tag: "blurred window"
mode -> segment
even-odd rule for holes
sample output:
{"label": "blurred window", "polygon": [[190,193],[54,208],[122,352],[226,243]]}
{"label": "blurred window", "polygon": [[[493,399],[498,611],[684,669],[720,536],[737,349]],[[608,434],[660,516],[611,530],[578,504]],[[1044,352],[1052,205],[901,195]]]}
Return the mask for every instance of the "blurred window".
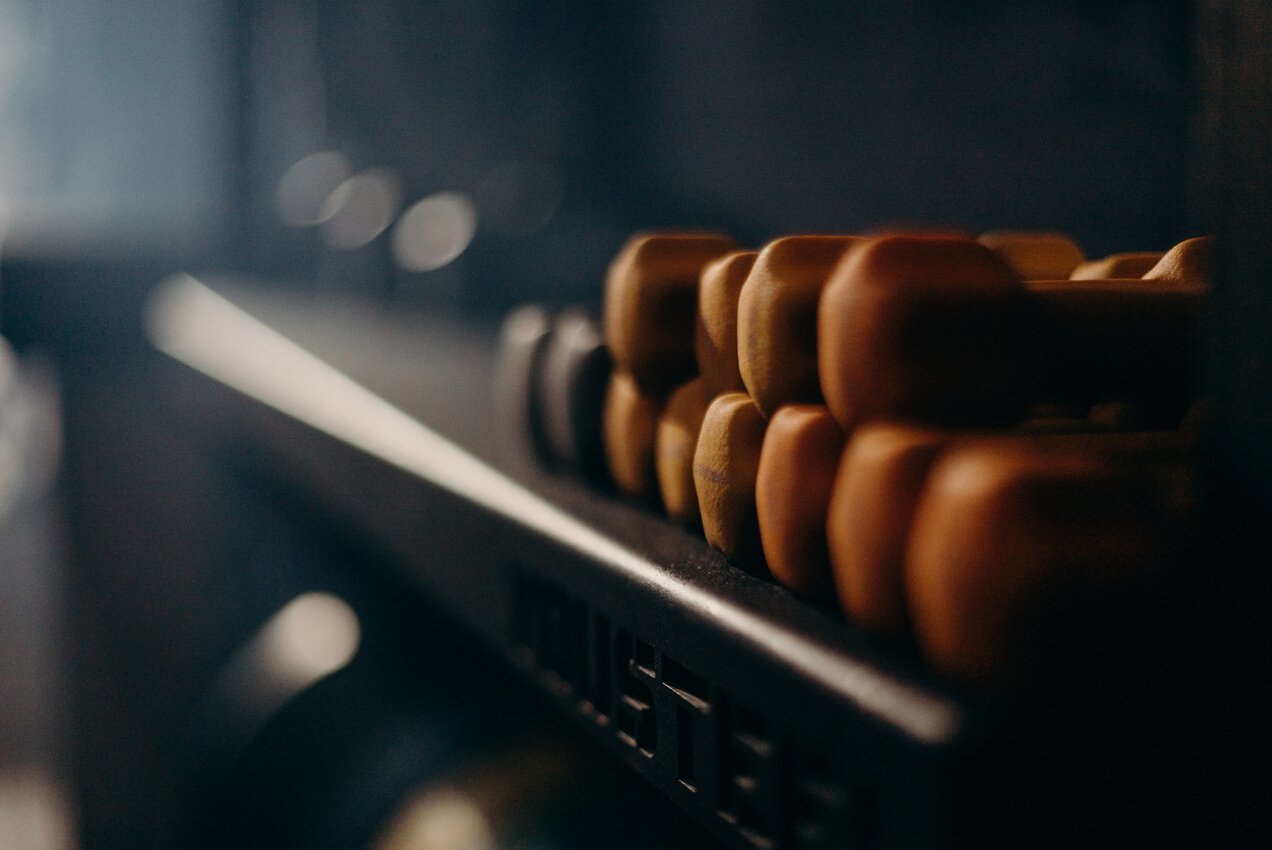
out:
{"label": "blurred window", "polygon": [[7,212],[11,233],[59,245],[81,239],[123,241],[125,247],[194,238],[211,226],[213,210],[224,193],[226,133],[223,63],[227,62],[224,3],[213,0],[110,0],[0,0],[0,208]]}

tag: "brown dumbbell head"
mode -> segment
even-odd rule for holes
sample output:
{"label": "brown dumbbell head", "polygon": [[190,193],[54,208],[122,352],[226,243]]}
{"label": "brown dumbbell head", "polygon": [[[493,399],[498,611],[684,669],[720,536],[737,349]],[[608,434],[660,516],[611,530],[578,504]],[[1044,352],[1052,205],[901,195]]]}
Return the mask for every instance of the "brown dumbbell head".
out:
{"label": "brown dumbbell head", "polygon": [[631,238],[612,262],[607,273],[603,321],[605,338],[617,367],[629,373],[645,393],[662,396],[697,373],[694,344],[699,276],[705,264],[737,247],[727,236],[707,233],[640,234]]}
{"label": "brown dumbbell head", "polygon": [[1026,407],[1028,382],[1034,378],[1032,358],[1037,343],[1032,334],[1032,311],[1027,291],[997,254],[975,241],[966,239],[895,236],[868,241],[844,256],[822,294],[818,317],[820,383],[828,407],[845,431],[870,418],[905,419],[958,424],[1000,424],[1017,419]]}
{"label": "brown dumbbell head", "polygon": [[701,272],[695,342],[696,357],[700,374],[704,381],[707,393],[712,398],[725,392],[743,392],[745,388],[738,366],[737,317],[739,295],[757,257],[757,252],[738,251],[724,256],[707,264]]}
{"label": "brown dumbbell head", "polygon": [[756,481],[756,509],[763,549],[769,569],[776,579],[796,592],[810,596],[828,596],[832,588],[826,538],[826,516],[835,472],[846,437],[826,408],[820,405],[792,405],[782,407],[770,418],[762,446]]}
{"label": "brown dumbbell head", "polygon": [[768,418],[783,404],[821,403],[817,369],[817,303],[829,275],[849,247],[863,240],[849,236],[793,236],[772,241],[760,252],[739,295],[737,325],[738,363],[742,379],[761,413]]}
{"label": "brown dumbbell head", "polygon": [[1163,252],[1131,252],[1110,255],[1101,259],[1085,261],[1076,267],[1068,277],[1073,280],[1124,279],[1141,278],[1163,258]]}
{"label": "brown dumbbell head", "polygon": [[853,433],[845,449],[833,485],[825,527],[836,592],[845,613],[866,632],[896,638],[907,635],[910,623],[904,588],[904,551],[918,497],[931,466],[953,436],[948,432],[883,422],[864,425]]}
{"label": "brown dumbbell head", "polygon": [[763,558],[756,515],[755,490],[759,459],[766,422],[749,396],[742,393],[726,393],[713,400],[704,417],[695,453],[693,471],[704,534],[709,543],[745,567],[763,572]]}
{"label": "brown dumbbell head", "polygon": [[1036,447],[980,442],[949,449],[932,471],[917,509],[907,551],[906,588],[917,637],[923,654],[935,668],[961,682],[992,691],[1015,692],[1091,684],[1111,673],[1126,674],[1130,661],[1154,639],[1141,622],[1188,547],[1186,531],[1195,515],[1195,501],[1179,497],[1194,488],[1189,466],[1176,457],[1150,463],[1142,453],[1134,459],[1073,447],[1040,451]]}
{"label": "brown dumbbell head", "polygon": [[1212,277],[1212,263],[1213,241],[1212,237],[1198,237],[1183,241],[1170,249],[1153,268],[1144,274],[1144,279],[1159,280],[1202,287],[1209,287]]}
{"label": "brown dumbbell head", "polygon": [[641,391],[631,376],[621,372],[613,372],[606,397],[603,419],[604,444],[611,477],[620,490],[642,499],[656,502],[657,494],[654,460],[654,445],[661,404],[660,400]]}
{"label": "brown dumbbell head", "polygon": [[1048,232],[1002,231],[992,231],[981,235],[977,241],[998,253],[1018,277],[1024,280],[1054,280],[1067,278],[1085,259],[1082,251],[1076,243],[1064,234]]}
{"label": "brown dumbbell head", "polygon": [[947,446],[990,440],[999,445],[1018,445],[1042,451],[1062,448],[1097,451],[1125,457],[1179,450],[1187,441],[1171,434],[1114,434],[1098,423],[1072,418],[1027,420],[1009,431],[990,436],[983,433],[955,432],[880,421],[864,425],[853,432],[840,463],[832,491],[826,529],[836,588],[844,611],[866,631],[896,638],[906,634],[909,622],[903,588],[904,554],[916,505],[930,469]]}
{"label": "brown dumbbell head", "polygon": [[697,378],[680,387],[670,396],[659,420],[655,445],[655,467],[663,505],[669,517],[680,522],[694,524],[699,521],[699,509],[693,474],[694,456],[699,432],[709,401],[702,378]]}

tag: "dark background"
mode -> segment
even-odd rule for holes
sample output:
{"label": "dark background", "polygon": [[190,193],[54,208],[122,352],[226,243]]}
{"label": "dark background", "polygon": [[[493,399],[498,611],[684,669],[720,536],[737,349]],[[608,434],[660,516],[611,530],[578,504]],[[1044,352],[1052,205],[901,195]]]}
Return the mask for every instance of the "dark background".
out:
{"label": "dark background", "polygon": [[[386,166],[398,172],[409,201],[443,189],[478,198],[478,234],[456,267],[423,274],[403,273],[372,255],[363,264],[403,298],[452,299],[479,310],[535,299],[596,301],[603,266],[629,232],[644,227],[721,228],[752,244],[796,232],[853,232],[892,224],[964,228],[1053,228],[1070,232],[1091,254],[1165,248],[1201,228],[1193,194],[1198,99],[1196,10],[1183,2],[1040,3],[940,2],[778,3],[711,0],[599,4],[569,0],[413,4],[374,0],[312,7],[284,3],[247,21],[253,44],[287,43],[252,50],[271,59],[250,73],[251,103],[311,117],[305,141],[276,132],[277,114],[258,114],[248,134],[256,264],[281,271],[312,242],[270,232],[269,188],[292,160],[315,149],[340,149],[357,167]],[[505,221],[541,197],[523,183],[492,190],[489,175],[510,164],[537,169],[559,190],[559,204],[535,232],[519,233]],[[307,23],[290,34],[282,22],[290,14]],[[297,31],[313,49],[295,49]],[[321,81],[298,88],[295,78]]]}

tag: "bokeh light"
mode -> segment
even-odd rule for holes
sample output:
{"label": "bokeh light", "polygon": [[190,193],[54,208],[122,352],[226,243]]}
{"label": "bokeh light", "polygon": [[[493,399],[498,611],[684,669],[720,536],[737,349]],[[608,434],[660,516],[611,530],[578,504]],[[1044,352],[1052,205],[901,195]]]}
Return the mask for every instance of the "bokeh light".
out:
{"label": "bokeh light", "polygon": [[334,191],[350,177],[351,169],[346,157],[338,151],[323,151],[302,158],[287,169],[279,180],[275,193],[275,206],[280,219],[288,226],[300,228],[320,224],[336,212],[325,204]]}
{"label": "bokeh light", "polygon": [[477,210],[467,196],[453,192],[443,192],[426,197],[409,208],[397,223],[392,238],[392,249],[395,260],[405,270],[419,272],[435,270],[449,264],[465,251],[475,235],[477,223]]}
{"label": "bokeh light", "polygon": [[377,237],[392,223],[401,203],[400,182],[394,173],[385,169],[372,168],[357,173],[343,181],[329,194],[322,208],[324,242],[330,247],[339,250],[352,250],[365,246]]}
{"label": "bokeh light", "polygon": [[344,667],[355,655],[360,642],[360,626],[357,616],[346,602],[328,593],[312,592],[298,596],[277,612],[261,631],[260,639],[269,672],[286,681],[308,683]]}

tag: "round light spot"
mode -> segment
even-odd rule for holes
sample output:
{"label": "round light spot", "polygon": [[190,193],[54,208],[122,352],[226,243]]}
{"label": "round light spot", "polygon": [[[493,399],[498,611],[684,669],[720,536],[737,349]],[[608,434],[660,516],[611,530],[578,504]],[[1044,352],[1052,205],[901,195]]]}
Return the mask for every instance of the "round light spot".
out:
{"label": "round light spot", "polygon": [[360,626],[357,616],[345,601],[329,593],[311,592],[295,598],[280,610],[264,628],[261,635],[272,672],[288,681],[308,682],[329,674],[345,666],[356,654],[360,641]]}
{"label": "round light spot", "polygon": [[392,236],[392,249],[395,260],[405,270],[418,272],[429,271],[443,267],[453,261],[467,249],[476,231],[477,215],[474,205],[465,195],[452,192],[442,192],[427,197],[408,208],[397,223]]}
{"label": "round light spot", "polygon": [[325,211],[325,203],[335,189],[350,176],[351,170],[346,157],[337,151],[325,151],[306,156],[289,167],[279,180],[275,193],[275,203],[277,214],[286,225],[297,228],[312,226],[322,223],[332,213]]}
{"label": "round light spot", "polygon": [[391,224],[401,202],[401,191],[399,182],[393,173],[383,169],[368,169],[352,176],[340,183],[327,197],[322,209],[324,240],[329,247],[340,250],[352,250],[370,243]]}
{"label": "round light spot", "polygon": [[494,850],[499,846],[491,823],[477,801],[464,792],[444,786],[424,790],[408,802],[397,814],[373,845],[374,850]]}

